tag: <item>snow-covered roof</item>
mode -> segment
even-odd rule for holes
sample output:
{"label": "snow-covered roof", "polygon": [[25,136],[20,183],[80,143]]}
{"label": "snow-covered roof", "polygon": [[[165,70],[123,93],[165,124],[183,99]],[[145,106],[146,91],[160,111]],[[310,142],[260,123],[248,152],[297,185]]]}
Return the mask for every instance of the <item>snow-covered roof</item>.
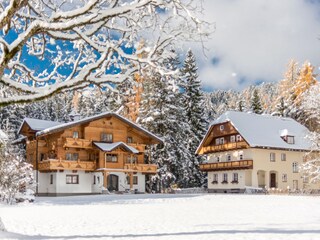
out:
{"label": "snow-covered roof", "polygon": [[[105,117],[115,117],[124,122],[128,124],[139,131],[143,132],[145,134],[155,140],[163,144],[163,140],[147,130],[143,128],[137,124],[115,113],[107,112],[101,114],[90,117],[84,118],[79,120],[66,123],[62,123],[42,120],[27,118],[25,118],[23,123],[25,122],[34,130],[39,132],[36,133],[37,136],[46,135],[51,133],[60,131],[64,129],[68,128],[81,124],[89,122]],[[19,133],[23,125],[23,124],[22,124],[20,128]]]}
{"label": "snow-covered roof", "polygon": [[[211,123],[211,126],[229,121],[233,126],[251,147],[262,147],[298,150],[310,150],[311,144],[305,137],[309,132],[307,128],[294,120],[290,118],[279,117],[268,115],[263,115],[233,111],[227,111]],[[285,135],[294,137],[294,143],[292,144],[286,142],[283,138]],[[207,137],[211,128],[210,127],[206,135],[200,144],[197,153]]]}
{"label": "snow-covered roof", "polygon": [[126,150],[135,154],[137,154],[140,152],[137,149],[128,145],[123,142],[106,143],[102,142],[94,142],[94,145],[98,147],[100,149],[105,152],[110,152],[119,147],[126,149]]}
{"label": "snow-covered roof", "polygon": [[30,118],[24,118],[23,123],[22,123],[18,132],[19,134],[25,122],[32,130],[36,131],[40,131],[51,127],[57,126],[63,124],[63,123],[52,121],[43,120]]}

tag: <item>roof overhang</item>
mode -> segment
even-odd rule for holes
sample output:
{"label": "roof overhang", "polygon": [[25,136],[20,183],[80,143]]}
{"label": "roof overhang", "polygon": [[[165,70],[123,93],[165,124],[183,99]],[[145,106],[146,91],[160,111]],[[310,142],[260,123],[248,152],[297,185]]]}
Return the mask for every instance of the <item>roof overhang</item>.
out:
{"label": "roof overhang", "polygon": [[121,148],[127,151],[128,152],[135,154],[137,154],[140,152],[135,148],[130,146],[122,142],[109,143],[101,142],[93,142],[94,145],[102,151],[107,152],[111,152],[118,148]]}

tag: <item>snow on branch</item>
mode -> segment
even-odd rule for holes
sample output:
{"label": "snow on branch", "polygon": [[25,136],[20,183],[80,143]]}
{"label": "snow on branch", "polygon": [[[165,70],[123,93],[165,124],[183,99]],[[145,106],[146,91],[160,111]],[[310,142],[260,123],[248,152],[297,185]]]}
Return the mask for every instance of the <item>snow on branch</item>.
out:
{"label": "snow on branch", "polygon": [[200,41],[209,34],[203,25],[207,24],[194,17],[197,10],[191,1],[171,0],[164,1],[160,0],[66,0],[56,1],[34,0],[0,0],[4,10],[0,15],[0,85],[4,85],[8,89],[14,89],[13,93],[5,96],[0,96],[0,105],[25,102],[42,99],[59,92],[86,87],[90,85],[102,85],[109,87],[113,85],[132,78],[134,73],[150,66],[157,70],[160,74],[174,74],[163,63],[176,43],[187,40],[194,41]]}

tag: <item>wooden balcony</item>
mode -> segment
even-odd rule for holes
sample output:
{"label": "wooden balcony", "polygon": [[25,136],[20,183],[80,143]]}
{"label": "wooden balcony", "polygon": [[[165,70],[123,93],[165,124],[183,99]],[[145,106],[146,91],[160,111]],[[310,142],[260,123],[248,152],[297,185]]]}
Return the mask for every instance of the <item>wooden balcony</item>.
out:
{"label": "wooden balcony", "polygon": [[228,143],[219,145],[216,145],[203,147],[203,154],[213,153],[216,152],[232,150],[237,149],[247,148],[248,146],[248,145],[245,141],[241,141],[241,142]]}
{"label": "wooden balcony", "polygon": [[128,143],[128,145],[137,149],[138,151],[143,153],[144,151],[145,153],[145,149],[146,145],[144,144],[132,143]]}
{"label": "wooden balcony", "polygon": [[157,171],[157,165],[153,164],[125,164],[124,167],[124,169],[128,169],[134,171],[134,172],[149,173],[155,174]]}
{"label": "wooden balcony", "polygon": [[43,171],[62,170],[78,170],[93,171],[96,169],[96,165],[95,162],[91,161],[77,161],[61,160],[51,159],[49,160],[44,160],[40,162],[39,163],[38,168],[39,166],[39,171]]}
{"label": "wooden balcony", "polygon": [[214,171],[233,170],[252,169],[253,169],[253,160],[238,160],[240,161],[221,162],[212,163],[200,164],[200,170],[203,171]]}
{"label": "wooden balcony", "polygon": [[64,147],[73,148],[80,148],[91,149],[92,147],[92,141],[84,139],[74,138],[66,138],[64,145]]}

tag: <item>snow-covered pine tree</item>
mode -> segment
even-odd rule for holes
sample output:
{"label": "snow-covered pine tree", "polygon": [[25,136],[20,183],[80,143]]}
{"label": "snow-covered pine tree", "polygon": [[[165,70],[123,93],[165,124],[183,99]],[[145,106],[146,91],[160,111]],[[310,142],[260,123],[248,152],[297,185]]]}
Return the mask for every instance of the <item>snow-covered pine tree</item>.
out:
{"label": "snow-covered pine tree", "polygon": [[11,145],[10,135],[14,136],[10,130],[9,134],[5,133],[4,135],[1,130],[0,149],[0,201],[5,202],[10,204],[15,201],[15,197],[18,192],[25,193],[28,188],[33,186],[33,179],[32,166],[26,162],[19,148]]}
{"label": "snow-covered pine tree", "polygon": [[262,112],[262,107],[260,97],[257,89],[256,88],[253,92],[251,100],[251,109],[253,112],[254,113],[258,114],[262,114],[263,110]]}
{"label": "snow-covered pine tree", "polygon": [[[190,180],[191,173],[190,164],[191,155],[187,148],[187,137],[186,133],[189,129],[185,121],[184,107],[181,104],[181,92],[177,84],[180,75],[164,75],[156,74],[149,68],[144,77],[144,88],[142,94],[142,98],[138,122],[150,131],[162,137],[164,141],[164,145],[159,145],[151,149],[152,153],[152,162],[158,164],[159,169],[157,175],[151,179],[151,189],[158,191],[165,191],[175,183],[182,185]],[[164,61],[167,66],[173,70],[177,69],[177,59],[174,53],[173,57]]]}
{"label": "snow-covered pine tree", "polygon": [[192,174],[188,177],[190,182],[184,182],[183,185],[185,187],[197,187],[201,186],[204,182],[204,175],[199,169],[199,164],[204,161],[204,156],[197,156],[195,153],[198,146],[202,139],[205,134],[207,127],[208,123],[205,109],[203,93],[201,89],[201,82],[198,76],[195,56],[190,49],[187,53],[183,66],[181,70],[181,78],[182,80],[181,85],[183,89],[182,94],[183,101],[182,101],[185,111],[186,118],[186,122],[189,126],[190,130],[187,137],[188,141],[187,144],[187,148],[190,153],[191,157],[190,162],[186,165],[191,169],[188,171]]}

